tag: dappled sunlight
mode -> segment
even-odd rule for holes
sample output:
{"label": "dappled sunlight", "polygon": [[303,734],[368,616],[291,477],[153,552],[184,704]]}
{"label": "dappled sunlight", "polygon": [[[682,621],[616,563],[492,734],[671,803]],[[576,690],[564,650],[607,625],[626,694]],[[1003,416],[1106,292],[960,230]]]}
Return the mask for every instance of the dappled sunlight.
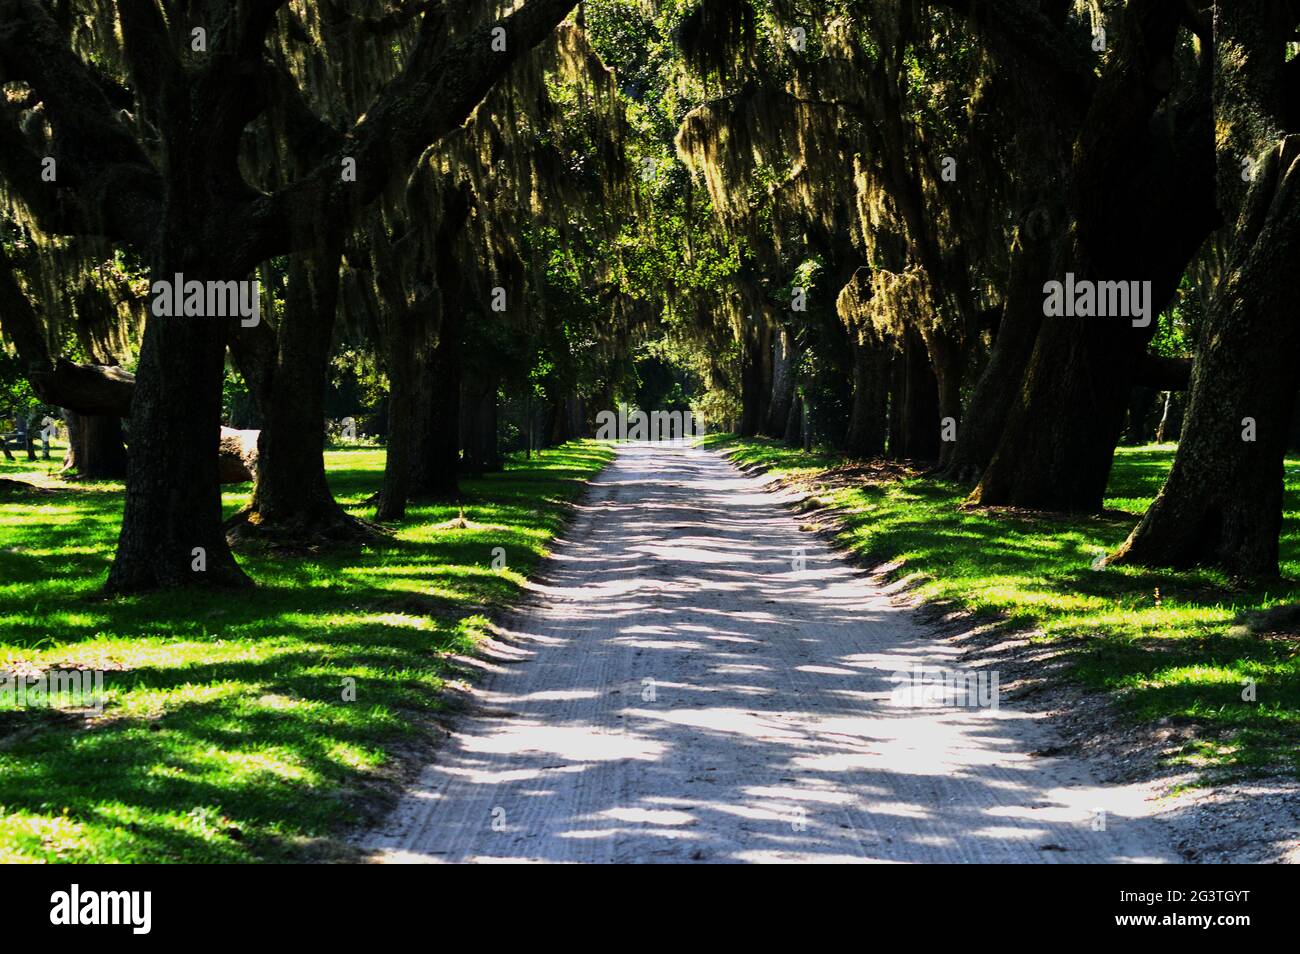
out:
{"label": "dappled sunlight", "polygon": [[1016,711],[910,705],[897,697],[899,671],[960,668],[959,649],[928,637],[901,608],[820,538],[800,531],[776,491],[697,450],[623,447],[617,464],[595,481],[578,520],[533,588],[540,601],[509,625],[506,641],[531,653],[527,664],[501,667],[484,688],[482,715],[468,717],[395,814],[365,842],[391,860],[908,860],[1057,860],[1055,845],[1077,860],[1128,860],[1133,837],[1094,832],[1087,823],[1093,807],[1045,794],[1069,785],[1069,768],[1057,759],[1029,756],[1042,731],[1035,718]]}
{"label": "dappled sunlight", "polygon": [[[467,517],[490,526],[490,531],[431,530],[429,526],[456,517],[460,506],[413,506],[390,546],[288,559],[261,553],[237,554],[260,587],[250,593],[194,592],[103,599],[97,593],[112,559],[121,512],[120,494],[78,484],[59,486],[54,495],[0,508],[0,664],[35,668],[83,665],[106,670],[104,716],[5,741],[0,753],[0,829],[7,837],[6,860],[245,861],[295,858],[301,841],[327,835],[358,816],[357,786],[391,761],[384,749],[420,738],[416,715],[439,709],[451,652],[466,653],[488,625],[482,611],[514,599],[564,517],[564,501],[601,462],[603,453],[576,444],[463,486]],[[332,488],[357,516],[371,516],[366,501],[382,481],[383,450],[327,451]],[[39,727],[42,713],[0,711],[0,735],[24,726]],[[248,486],[222,494],[227,516],[248,501]],[[491,547],[507,547],[509,568],[492,571]],[[345,678],[356,682],[356,703],[344,701]],[[66,809],[75,822],[45,817]]]}
{"label": "dappled sunlight", "polygon": [[[1290,764],[1300,771],[1300,737],[1284,713],[1300,711],[1300,657],[1286,653],[1285,645],[1238,632],[1243,618],[1262,608],[1300,602],[1300,538],[1296,516],[1300,506],[1300,460],[1286,459],[1285,519],[1279,548],[1283,580],[1248,588],[1211,569],[1176,571],[1131,566],[1095,568],[1096,559],[1117,549],[1162,486],[1176,447],[1165,445],[1117,448],[1103,515],[1090,516],[968,510],[961,506],[968,489],[926,476],[847,483],[825,469],[843,463],[830,455],[812,456],[764,439],[737,441],[722,436],[711,443],[726,447],[736,460],[761,464],[782,478],[797,476],[811,485],[818,498],[836,509],[843,529],[840,539],[869,560],[893,563],[892,581],[905,581],[912,596],[977,616],[993,631],[1030,634],[1036,641],[1059,641],[1079,677],[1092,686],[1114,692],[1119,705],[1139,719],[1193,718],[1212,731],[1243,732],[1248,744],[1229,748],[1217,761],[1222,767]],[[1276,706],[1242,704],[1240,688],[1250,677]],[[1182,675],[1171,685],[1157,676],[1173,665]],[[1210,674],[1217,668],[1233,673],[1236,685]],[[826,463],[823,469],[806,466],[813,460]]]}

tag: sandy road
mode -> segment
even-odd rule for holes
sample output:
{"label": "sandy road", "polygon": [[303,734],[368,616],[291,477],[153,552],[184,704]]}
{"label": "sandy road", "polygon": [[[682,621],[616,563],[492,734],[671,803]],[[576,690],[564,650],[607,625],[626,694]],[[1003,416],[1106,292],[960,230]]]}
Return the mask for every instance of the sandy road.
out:
{"label": "sandy road", "polygon": [[1007,707],[910,706],[898,697],[896,672],[957,667],[956,651],[935,639],[823,541],[803,531],[777,495],[711,452],[677,446],[632,444],[598,477],[537,587],[535,603],[509,626],[514,657],[499,661],[477,693],[483,705],[468,715],[381,828],[365,836],[364,845],[384,861],[731,861],[1070,862],[1177,861],[1163,823],[1150,816],[1139,789],[1098,786],[1080,761],[1030,755],[1051,741],[1041,721]]}

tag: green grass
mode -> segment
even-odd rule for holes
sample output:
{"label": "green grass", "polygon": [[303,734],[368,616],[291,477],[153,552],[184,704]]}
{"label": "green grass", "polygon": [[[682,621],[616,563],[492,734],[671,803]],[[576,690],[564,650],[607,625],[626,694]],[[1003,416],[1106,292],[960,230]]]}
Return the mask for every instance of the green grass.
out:
{"label": "green grass", "polygon": [[[236,862],[293,860],[336,853],[333,837],[360,819],[392,773],[395,747],[420,741],[447,678],[456,678],[448,655],[472,648],[493,609],[511,602],[566,518],[567,504],[612,454],[607,446],[585,441],[509,463],[506,472],[463,483],[468,529],[437,529],[458,514],[454,506],[416,506],[387,547],[307,557],[240,556],[259,588],[250,593],[186,592],[105,600],[97,592],[110,566],[120,520],[122,485],[114,482],[69,486],[51,497],[0,496],[0,671],[16,664],[107,668],[104,717],[90,720],[38,709],[0,709],[0,861]],[[379,488],[383,451],[347,450],[326,453],[333,491],[354,515],[372,514],[361,502]],[[58,468],[59,461],[32,463],[0,461],[0,477]],[[248,484],[223,495],[228,515],[248,500]],[[506,569],[491,570],[493,547],[505,548]],[[343,701],[345,679],[355,679],[356,702]]]}
{"label": "green grass", "polygon": [[[1093,570],[1094,561],[1121,543],[1160,488],[1173,456],[1173,445],[1119,449],[1107,494],[1105,516],[1058,518],[961,510],[964,488],[926,477],[871,481],[818,481],[820,473],[845,461],[825,451],[807,455],[774,442],[735,439],[725,435],[705,439],[705,444],[726,450],[738,463],[759,465],[777,474],[820,482],[817,497],[844,512],[843,543],[872,560],[902,561],[896,575],[915,574],[919,596],[985,617],[993,626],[1029,631],[1070,651],[1073,676],[1089,687],[1110,692],[1128,716],[1145,724],[1172,717],[1198,726],[1197,738],[1170,757],[1197,768],[1207,783],[1273,769],[1300,770],[1300,624],[1260,625],[1259,613],[1300,600],[1300,460],[1287,459],[1285,515],[1281,552],[1283,581],[1264,586],[1238,586],[1214,571],[1177,572],[1124,567]],[[1255,681],[1255,702],[1241,698],[1248,679]]]}

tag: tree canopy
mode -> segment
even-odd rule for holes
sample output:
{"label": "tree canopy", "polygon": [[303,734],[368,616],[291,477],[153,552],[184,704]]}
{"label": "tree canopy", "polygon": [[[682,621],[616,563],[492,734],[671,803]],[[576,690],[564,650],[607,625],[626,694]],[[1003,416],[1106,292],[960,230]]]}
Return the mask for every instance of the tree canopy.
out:
{"label": "tree canopy", "polygon": [[[596,415],[621,403],[690,409],[714,428],[917,463],[969,488],[968,506],[1099,512],[1118,443],[1180,438],[1166,487],[1113,560],[1179,566],[1210,563],[1247,577],[1276,575],[1284,452],[1296,443],[1298,331],[1290,316],[1296,261],[1300,6],[1284,0],[1249,5],[1178,0],[841,0],[808,5],[779,0],[521,0],[0,0],[0,414],[60,413],[74,436],[70,475],[126,476],[128,493],[110,590],[250,583],[235,554],[246,545],[334,545],[380,536],[413,497],[455,498],[459,475],[497,468],[503,449],[528,451],[593,432]],[[327,418],[353,420],[388,448],[374,523],[350,518],[334,501],[322,467]],[[223,459],[252,455],[228,430],[257,431],[252,502],[228,522],[219,509]]]}

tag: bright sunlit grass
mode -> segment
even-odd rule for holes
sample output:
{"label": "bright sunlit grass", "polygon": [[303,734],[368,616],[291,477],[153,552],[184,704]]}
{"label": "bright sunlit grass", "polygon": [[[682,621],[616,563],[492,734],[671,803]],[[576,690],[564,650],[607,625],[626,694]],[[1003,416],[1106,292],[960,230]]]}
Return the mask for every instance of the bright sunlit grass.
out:
{"label": "bright sunlit grass", "polygon": [[[465,651],[488,630],[487,612],[512,600],[564,521],[568,503],[612,454],[607,446],[585,441],[509,463],[506,472],[463,482],[465,514],[475,529],[433,529],[458,515],[458,505],[415,505],[388,547],[299,558],[247,555],[240,560],[259,585],[255,592],[165,594],[104,600],[97,594],[112,560],[121,508],[121,483],[69,484],[50,496],[0,495],[0,669],[19,664],[107,669],[105,716],[90,722],[37,709],[0,709],[0,861],[141,861],[238,862],[332,856],[343,850],[328,840],[373,808],[376,775],[390,765],[393,745],[423,733],[421,715],[437,709],[451,654]],[[372,515],[362,503],[382,482],[383,451],[347,450],[327,452],[327,466],[336,496],[360,517]],[[20,461],[0,463],[0,476],[47,480],[61,461]],[[248,484],[222,494],[227,514],[247,502]],[[492,548],[505,548],[507,569],[491,571]],[[344,679],[355,680],[356,702],[343,702]]]}

